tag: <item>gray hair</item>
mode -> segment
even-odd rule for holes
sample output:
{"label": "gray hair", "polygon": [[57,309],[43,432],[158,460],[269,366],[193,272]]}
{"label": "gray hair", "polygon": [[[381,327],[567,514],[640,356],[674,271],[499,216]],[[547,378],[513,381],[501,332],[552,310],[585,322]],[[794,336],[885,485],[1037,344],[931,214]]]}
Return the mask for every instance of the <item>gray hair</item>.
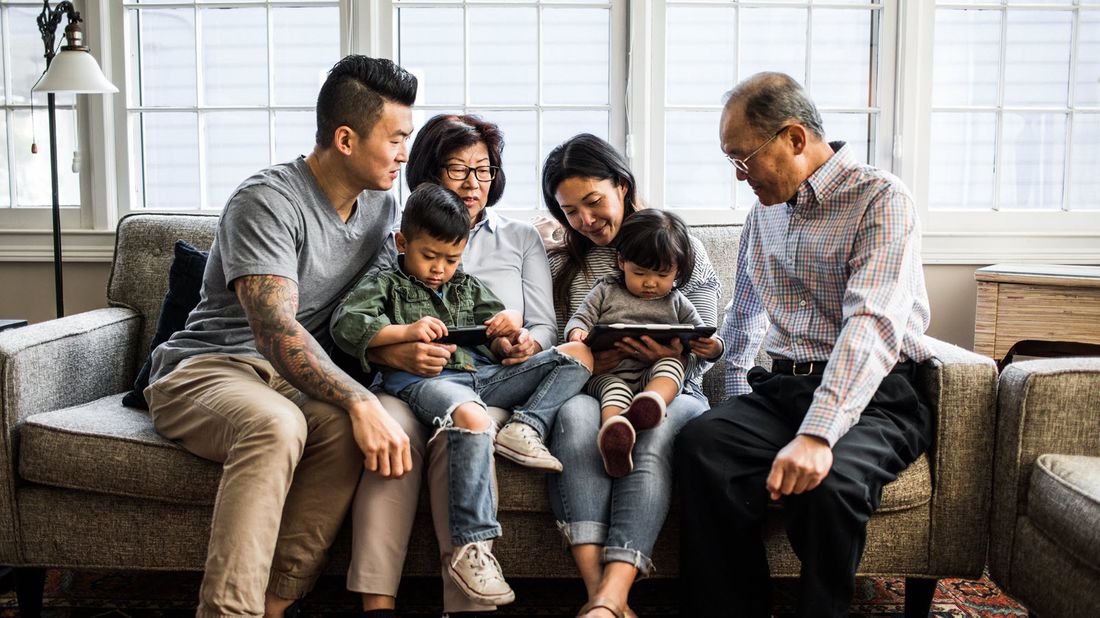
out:
{"label": "gray hair", "polygon": [[801,85],[787,74],[775,72],[760,72],[744,80],[722,96],[725,109],[729,109],[735,102],[743,102],[745,118],[751,127],[763,136],[779,130],[785,122],[793,119],[806,128],[819,139],[824,139],[825,134],[821,117],[815,105]]}

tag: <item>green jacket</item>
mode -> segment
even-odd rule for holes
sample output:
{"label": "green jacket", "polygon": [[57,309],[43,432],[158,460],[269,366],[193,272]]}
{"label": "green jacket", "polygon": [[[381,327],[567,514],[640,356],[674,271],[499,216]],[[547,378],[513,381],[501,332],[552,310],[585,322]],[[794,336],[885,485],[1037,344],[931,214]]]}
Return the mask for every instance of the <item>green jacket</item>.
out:
{"label": "green jacket", "polygon": [[[332,322],[332,336],[339,347],[359,360],[364,371],[372,371],[366,355],[368,344],[384,326],[410,324],[426,316],[437,317],[450,327],[480,325],[505,308],[502,302],[478,279],[459,270],[450,281],[442,285],[437,293],[418,280],[398,270],[365,275],[337,309]],[[472,372],[476,370],[469,350],[458,346],[445,368]],[[476,351],[485,358],[496,359],[487,346],[479,346]],[[375,369],[394,370],[383,366]]]}

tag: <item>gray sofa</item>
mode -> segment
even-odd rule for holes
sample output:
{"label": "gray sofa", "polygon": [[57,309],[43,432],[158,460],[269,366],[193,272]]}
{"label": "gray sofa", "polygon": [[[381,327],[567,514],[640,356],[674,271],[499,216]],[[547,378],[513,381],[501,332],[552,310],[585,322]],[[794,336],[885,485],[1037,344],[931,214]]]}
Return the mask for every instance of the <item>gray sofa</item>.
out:
{"label": "gray sofa", "polygon": [[1100,358],[1070,358],[1028,361],[1009,365],[1000,376],[993,513],[991,519],[990,573],[995,581],[1039,616],[1100,617]]}
{"label": "gray sofa", "polygon": [[[42,568],[137,570],[201,570],[221,467],[191,455],[156,433],[146,412],[120,404],[144,358],[165,290],[174,241],[181,238],[199,247],[209,246],[216,222],[215,216],[135,214],[119,223],[114,262],[107,293],[109,307],[0,333],[0,433],[3,476],[0,480],[0,563],[16,566],[21,577],[20,604],[32,613],[40,597]],[[991,360],[932,339],[938,356],[921,371],[922,386],[938,411],[934,447],[885,489],[883,504],[871,521],[861,574],[907,577],[910,591],[906,601],[913,616],[927,613],[936,577],[980,577],[985,560],[990,492],[996,370]],[[509,577],[572,578],[577,574],[554,526],[542,476],[502,461],[499,466],[500,519],[505,532],[495,551]],[[725,298],[730,296],[740,228],[736,226],[698,226],[692,231],[703,240],[723,280]],[[405,569],[407,575],[436,576],[440,571],[430,522],[423,499]],[[766,532],[775,576],[797,577],[799,563],[786,543],[778,513]],[[654,554],[660,578],[677,576],[677,515],[674,507]],[[340,574],[347,565],[348,542],[342,538],[333,549],[329,571]],[[706,375],[706,391],[713,403],[723,399],[720,365]]]}

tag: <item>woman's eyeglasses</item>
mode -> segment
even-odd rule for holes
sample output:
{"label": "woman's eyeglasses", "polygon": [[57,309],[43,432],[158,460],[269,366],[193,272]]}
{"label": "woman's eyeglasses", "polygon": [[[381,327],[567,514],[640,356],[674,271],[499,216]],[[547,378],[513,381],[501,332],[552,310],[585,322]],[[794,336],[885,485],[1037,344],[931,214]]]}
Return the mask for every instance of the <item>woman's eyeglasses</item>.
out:
{"label": "woman's eyeglasses", "polygon": [[446,171],[447,175],[451,180],[462,181],[467,179],[472,172],[476,179],[481,182],[488,182],[494,180],[499,168],[495,166],[488,166],[472,167],[460,164],[449,164],[443,166]]}

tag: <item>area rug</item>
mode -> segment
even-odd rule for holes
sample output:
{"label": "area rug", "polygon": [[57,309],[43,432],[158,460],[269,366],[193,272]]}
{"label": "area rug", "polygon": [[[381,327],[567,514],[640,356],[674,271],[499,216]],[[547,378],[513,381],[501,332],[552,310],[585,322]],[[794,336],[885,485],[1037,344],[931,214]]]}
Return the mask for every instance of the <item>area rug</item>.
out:
{"label": "area rug", "polygon": [[[43,618],[181,618],[193,615],[200,579],[198,573],[97,573],[50,570],[47,574]],[[933,601],[932,616],[940,617],[1026,616],[1028,612],[984,576],[981,580],[941,579]],[[571,618],[583,600],[583,588],[578,581],[515,580],[511,581],[517,595],[517,602],[496,613],[499,618],[525,616],[544,618]],[[872,617],[903,616],[904,580],[885,578],[860,578],[852,608],[853,616]],[[356,617],[357,598],[343,588],[342,577],[324,577],[316,590],[302,605],[302,618]],[[675,604],[675,582],[667,580],[639,581],[631,597],[632,606],[641,616],[663,618],[679,617]],[[439,616],[441,601],[438,580],[412,577],[404,582],[399,594],[401,615],[410,618]],[[795,581],[781,580],[776,585],[777,616],[791,616],[796,591]],[[14,592],[0,594],[0,618],[18,617]]]}

